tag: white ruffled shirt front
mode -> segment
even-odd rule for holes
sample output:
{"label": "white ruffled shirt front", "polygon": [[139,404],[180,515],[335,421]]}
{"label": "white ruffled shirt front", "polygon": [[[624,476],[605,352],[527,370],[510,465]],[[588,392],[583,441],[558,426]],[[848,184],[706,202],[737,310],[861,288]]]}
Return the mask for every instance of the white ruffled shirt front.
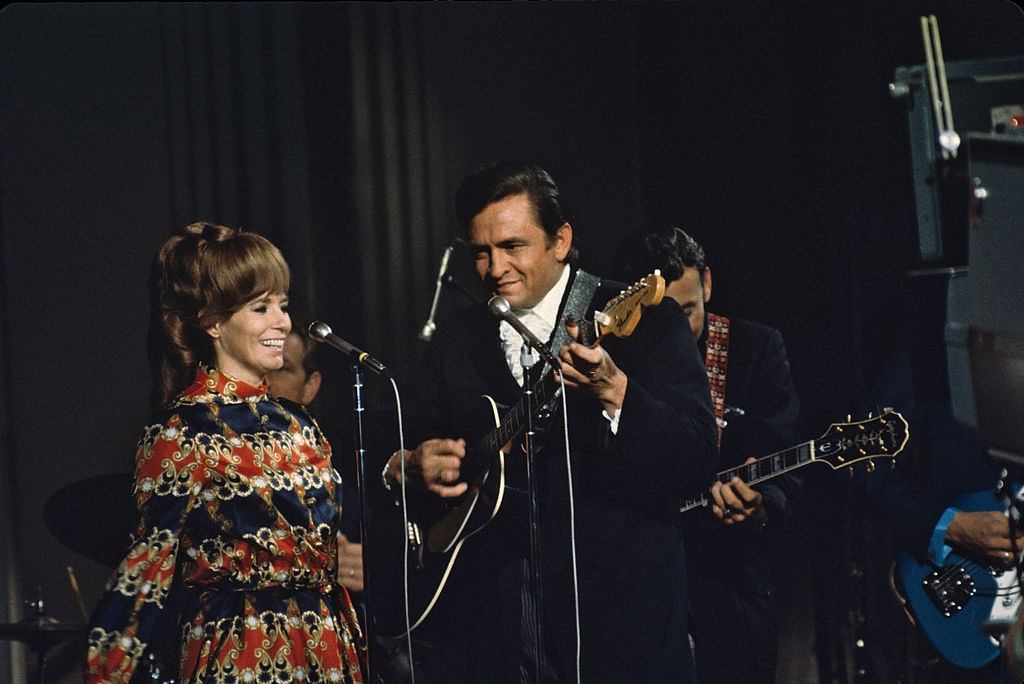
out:
{"label": "white ruffled shirt front", "polygon": [[[539,340],[548,342],[557,322],[558,310],[569,279],[571,269],[567,266],[563,266],[562,273],[556,283],[535,306],[529,309],[513,309],[512,311]],[[502,320],[499,327],[502,348],[509,368],[519,385],[523,385],[523,370],[520,361],[520,355],[523,344],[523,337],[508,323]]]}

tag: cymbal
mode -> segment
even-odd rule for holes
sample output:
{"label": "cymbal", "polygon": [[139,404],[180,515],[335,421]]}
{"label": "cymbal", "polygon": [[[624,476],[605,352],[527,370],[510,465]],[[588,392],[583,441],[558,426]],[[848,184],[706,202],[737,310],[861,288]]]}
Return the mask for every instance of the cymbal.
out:
{"label": "cymbal", "polygon": [[86,625],[67,625],[50,618],[40,618],[27,620],[15,623],[0,624],[0,640],[17,641],[30,645],[34,650],[45,650],[55,643],[71,639],[86,633]]}
{"label": "cymbal", "polygon": [[44,507],[44,521],[49,530],[62,544],[85,557],[109,567],[117,566],[125,555],[138,518],[132,495],[133,477],[128,472],[93,476],[62,487],[49,497]]}

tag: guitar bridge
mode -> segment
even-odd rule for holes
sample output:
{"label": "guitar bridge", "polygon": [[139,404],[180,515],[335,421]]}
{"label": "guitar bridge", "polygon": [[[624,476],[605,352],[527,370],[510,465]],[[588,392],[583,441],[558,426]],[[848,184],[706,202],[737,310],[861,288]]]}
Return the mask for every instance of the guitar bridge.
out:
{"label": "guitar bridge", "polygon": [[956,567],[939,569],[931,573],[922,580],[922,585],[925,593],[941,614],[948,618],[960,611],[977,591],[975,582],[966,568],[957,566]]}

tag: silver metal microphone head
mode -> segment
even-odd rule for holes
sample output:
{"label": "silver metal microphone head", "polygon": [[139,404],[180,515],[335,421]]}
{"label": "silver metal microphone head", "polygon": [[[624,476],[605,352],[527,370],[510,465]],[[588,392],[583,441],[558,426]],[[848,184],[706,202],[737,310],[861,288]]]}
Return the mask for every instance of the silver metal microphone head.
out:
{"label": "silver metal microphone head", "polygon": [[496,318],[504,319],[511,311],[511,307],[505,298],[499,295],[494,295],[488,302],[488,309]]}
{"label": "silver metal microphone head", "polygon": [[332,334],[332,330],[330,326],[320,321],[315,321],[310,324],[308,330],[309,334],[314,338],[321,341],[325,340],[328,336]]}

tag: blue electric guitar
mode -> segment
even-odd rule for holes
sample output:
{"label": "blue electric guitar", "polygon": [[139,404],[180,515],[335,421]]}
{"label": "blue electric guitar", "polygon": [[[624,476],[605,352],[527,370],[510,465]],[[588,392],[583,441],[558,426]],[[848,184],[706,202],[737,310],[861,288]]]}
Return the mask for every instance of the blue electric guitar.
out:
{"label": "blue electric guitar", "polygon": [[[987,621],[1014,620],[1021,603],[1021,593],[1015,568],[989,566],[951,552],[941,568],[928,563],[919,563],[909,553],[899,551],[896,561],[896,569],[909,607],[917,623],[944,659],[961,668],[972,669],[983,667],[997,658],[1000,652],[999,642],[984,632],[981,626]],[[952,506],[963,511],[1005,511],[1007,506],[991,490],[963,494],[952,501]]]}

